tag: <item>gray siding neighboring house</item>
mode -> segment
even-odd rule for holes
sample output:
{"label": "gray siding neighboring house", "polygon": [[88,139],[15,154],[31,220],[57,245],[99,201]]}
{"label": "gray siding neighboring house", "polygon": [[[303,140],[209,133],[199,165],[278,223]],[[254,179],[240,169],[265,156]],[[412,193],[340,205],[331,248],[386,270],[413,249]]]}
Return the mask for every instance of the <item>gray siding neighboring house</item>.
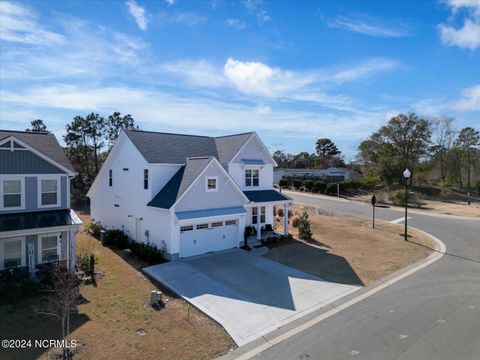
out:
{"label": "gray siding neighboring house", "polygon": [[334,167],[326,169],[306,169],[284,168],[278,168],[274,170],[274,183],[277,185],[282,178],[291,179],[295,178],[300,179],[318,179],[322,178],[328,181],[338,181],[336,180],[344,181],[352,179],[359,179],[363,177],[358,173],[345,168],[332,168]]}
{"label": "gray siding neighboring house", "polygon": [[0,130],[0,282],[7,273],[13,274],[22,269],[28,270],[31,277],[35,277],[36,271],[46,263],[66,263],[73,272],[75,267],[76,237],[81,221],[70,208],[70,178],[76,175],[54,135],[50,133],[34,133]]}

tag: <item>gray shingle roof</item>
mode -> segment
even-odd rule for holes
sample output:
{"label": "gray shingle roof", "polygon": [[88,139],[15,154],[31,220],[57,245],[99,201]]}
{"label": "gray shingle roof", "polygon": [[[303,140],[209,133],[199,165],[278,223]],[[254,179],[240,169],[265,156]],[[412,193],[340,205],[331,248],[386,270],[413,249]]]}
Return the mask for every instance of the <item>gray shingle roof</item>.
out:
{"label": "gray shingle roof", "polygon": [[54,134],[50,133],[27,132],[17,131],[0,130],[0,141],[8,137],[12,136],[27,144],[44,155],[48,157],[71,171],[75,171],[66,156],[64,151],[58,142]]}
{"label": "gray shingle roof", "polygon": [[252,191],[244,191],[244,193],[249,200],[249,201],[258,203],[263,202],[282,201],[291,200],[290,198],[286,196],[275,190],[256,190]]}
{"label": "gray shingle roof", "polygon": [[195,180],[213,158],[212,156],[208,157],[186,158],[186,164],[180,168],[177,172],[146,206],[149,206],[168,209],[175,204],[175,203]]}
{"label": "gray shingle roof", "polygon": [[125,130],[126,134],[142,155],[149,163],[160,163],[185,164],[186,158],[196,157],[213,156],[217,158],[222,165],[228,164],[251,136],[252,132],[219,137],[213,137],[166,133],[142,131],[138,130]]}

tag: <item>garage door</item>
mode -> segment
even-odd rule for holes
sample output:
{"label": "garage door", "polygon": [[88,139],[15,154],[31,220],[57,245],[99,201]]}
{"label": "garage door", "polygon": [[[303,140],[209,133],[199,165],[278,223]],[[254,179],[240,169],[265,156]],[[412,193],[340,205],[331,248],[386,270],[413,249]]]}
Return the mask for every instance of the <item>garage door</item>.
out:
{"label": "garage door", "polygon": [[238,233],[238,220],[230,219],[232,220],[224,220],[212,221],[199,224],[190,224],[182,225],[180,229],[180,258],[188,257],[203,254],[210,252],[223,250],[237,247],[239,242]]}

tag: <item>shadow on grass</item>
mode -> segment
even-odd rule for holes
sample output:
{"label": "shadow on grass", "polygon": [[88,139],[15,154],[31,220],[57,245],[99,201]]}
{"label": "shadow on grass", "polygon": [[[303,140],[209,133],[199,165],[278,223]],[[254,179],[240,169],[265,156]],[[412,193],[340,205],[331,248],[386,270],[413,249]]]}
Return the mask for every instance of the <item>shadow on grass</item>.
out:
{"label": "shadow on grass", "polygon": [[[328,251],[294,240],[283,244],[285,245],[273,247],[265,256],[270,259],[277,261],[289,266],[318,277],[329,282],[339,283],[348,285],[365,286],[363,282],[349,263],[344,257],[329,253]],[[323,246],[321,242],[315,240],[311,240],[312,244]]]}
{"label": "shadow on grass", "polygon": [[[5,360],[22,360],[37,359],[51,349],[35,346],[35,340],[59,340],[62,338],[61,331],[61,324],[56,318],[49,316],[36,314],[38,313],[32,308],[39,303],[38,297],[27,297],[23,300],[10,305],[5,305],[0,307],[0,339],[14,339],[31,340],[31,346],[21,349],[8,349],[0,348],[0,359]],[[70,319],[70,328],[72,332],[80,327],[90,320],[87,315],[73,313]]]}

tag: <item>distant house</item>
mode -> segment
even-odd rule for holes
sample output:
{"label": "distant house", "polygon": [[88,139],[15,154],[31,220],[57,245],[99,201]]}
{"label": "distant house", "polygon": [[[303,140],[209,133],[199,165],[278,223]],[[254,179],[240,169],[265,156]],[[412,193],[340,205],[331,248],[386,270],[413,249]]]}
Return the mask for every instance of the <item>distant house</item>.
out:
{"label": "distant house", "polygon": [[273,189],[273,168],[277,164],[256,133],[252,132],[218,137],[188,135],[132,130],[126,130],[120,134],[87,195],[91,200],[91,217],[108,229],[120,229],[134,241],[151,243],[165,249],[167,257],[171,260],[237,247],[242,244],[246,225],[257,229],[257,240],[261,235],[261,229],[271,229],[274,221],[274,206],[281,207],[286,211],[291,199]]}
{"label": "distant house", "polygon": [[274,170],[274,183],[277,185],[282,178],[290,180],[297,179],[304,179],[302,180],[310,179],[314,180],[321,179],[328,181],[343,181],[353,179],[357,179],[361,178],[361,174],[358,173],[345,168],[336,168],[332,167],[327,169],[306,169],[284,168],[279,168]]}
{"label": "distant house", "polygon": [[0,130],[0,274],[10,270],[12,274],[19,270],[28,269],[32,274],[39,268],[65,261],[71,270],[75,269],[76,249],[76,234],[82,222],[70,208],[70,180],[76,173],[53,134],[47,133],[12,131]]}

